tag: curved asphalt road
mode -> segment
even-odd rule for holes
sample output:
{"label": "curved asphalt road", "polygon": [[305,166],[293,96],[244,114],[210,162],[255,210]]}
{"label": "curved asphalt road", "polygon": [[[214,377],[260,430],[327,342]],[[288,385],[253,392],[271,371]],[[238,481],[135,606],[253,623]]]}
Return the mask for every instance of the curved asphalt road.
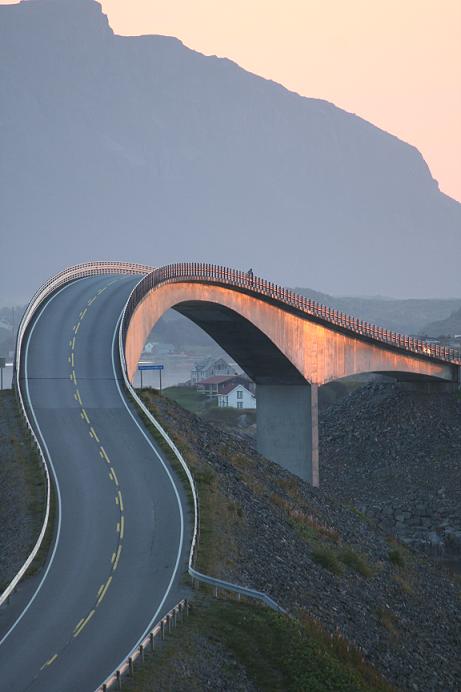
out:
{"label": "curved asphalt road", "polygon": [[133,419],[122,396],[118,358],[113,353],[115,327],[124,304],[137,277],[103,276],[77,280],[50,298],[28,332],[24,351],[22,391],[39,433],[44,437],[57,482],[60,508],[55,549],[29,594],[15,597],[21,601],[4,610],[0,617],[0,688],[9,692],[92,692],[121,661],[148,628],[155,613],[158,618],[179,600],[188,532],[184,527],[186,502],[177,482],[173,482],[161,459]]}

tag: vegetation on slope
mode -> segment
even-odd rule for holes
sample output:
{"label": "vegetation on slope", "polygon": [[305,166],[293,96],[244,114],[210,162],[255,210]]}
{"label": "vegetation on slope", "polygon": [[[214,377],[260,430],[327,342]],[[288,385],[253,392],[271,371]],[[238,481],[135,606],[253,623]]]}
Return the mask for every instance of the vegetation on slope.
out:
{"label": "vegetation on slope", "polygon": [[[46,500],[46,483],[38,453],[32,445],[21,417],[13,390],[0,391],[0,527],[0,593],[4,590],[23,564],[34,546],[42,526]],[[30,571],[35,571],[45,558],[49,542],[50,535],[33,564]]]}
{"label": "vegetation on slope", "polygon": [[[181,448],[196,478],[201,501],[201,531],[198,568],[211,574],[268,592],[300,622],[318,623],[319,632],[347,643],[352,659],[372,665],[392,684],[408,690],[413,686],[452,689],[459,669],[456,654],[456,636],[461,620],[459,598],[454,584],[434,568],[430,562],[419,558],[375,529],[372,523],[358,511],[338,504],[321,489],[317,490],[256,454],[246,443],[192,416],[151,390],[143,392],[144,399]],[[317,689],[337,689],[326,675]],[[238,658],[252,684],[259,688],[242,661]],[[228,652],[227,643],[219,635],[216,641]],[[221,687],[216,689],[255,689],[251,687]],[[304,689],[291,682],[287,689]],[[265,650],[265,656],[272,661],[271,650]],[[439,638],[434,639],[434,622]],[[450,664],[442,664],[442,655]],[[337,661],[346,663],[339,655]]]}

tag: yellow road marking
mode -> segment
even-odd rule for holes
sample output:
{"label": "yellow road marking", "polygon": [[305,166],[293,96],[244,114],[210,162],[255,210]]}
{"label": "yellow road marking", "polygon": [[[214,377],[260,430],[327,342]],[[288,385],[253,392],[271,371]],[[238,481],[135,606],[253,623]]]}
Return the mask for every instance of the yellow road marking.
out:
{"label": "yellow road marking", "polygon": [[90,428],[89,433],[90,437],[93,438],[93,434]]}
{"label": "yellow road marking", "polygon": [[69,340],[69,346],[70,348],[72,344],[72,340]]}
{"label": "yellow road marking", "polygon": [[118,494],[115,498],[115,501],[117,505],[119,505],[119,501]]}
{"label": "yellow road marking", "polygon": [[123,514],[121,518],[120,535],[120,536],[121,541],[124,537],[124,530],[125,522]]}
{"label": "yellow road marking", "polygon": [[84,618],[82,618],[76,626],[75,625],[74,632],[78,629],[79,629],[79,628],[84,621]]}
{"label": "yellow road marking", "polygon": [[88,424],[90,424],[90,421],[85,409],[82,406],[82,415],[84,419],[85,419]]}
{"label": "yellow road marking", "polygon": [[72,372],[69,376],[70,380],[72,381],[73,380],[72,376]]}
{"label": "yellow road marking", "polygon": [[116,553],[114,551],[112,555],[111,561],[112,565],[114,562],[116,557]]}
{"label": "yellow road marking", "polygon": [[113,569],[114,571],[117,569],[122,547],[121,543],[118,547],[117,554],[115,561],[113,565]]}
{"label": "yellow road marking", "polygon": [[122,495],[119,489],[118,493],[120,506],[121,511],[123,512],[124,510]]}
{"label": "yellow road marking", "polygon": [[112,576],[110,576],[105,584],[102,592],[99,597],[96,605],[99,606],[99,605],[105,596],[106,592],[109,587],[112,580]]}
{"label": "yellow road marking", "polygon": [[73,381],[76,387],[77,384],[77,380],[76,377],[75,370],[73,370],[71,376],[71,380],[73,377]]}
{"label": "yellow road marking", "polygon": [[94,301],[96,300],[96,296],[93,296],[88,302],[88,306],[91,306]]}
{"label": "yellow road marking", "polygon": [[68,360],[68,362],[71,363],[71,358],[69,355]]}
{"label": "yellow road marking", "polygon": [[119,486],[118,478],[117,477],[114,469],[112,466],[111,470],[114,482],[115,482],[116,486]]}
{"label": "yellow road marking", "polygon": [[82,402],[78,388],[76,391],[76,395],[78,400],[80,404],[81,406],[82,404]]}
{"label": "yellow road marking", "polygon": [[105,459],[108,464],[110,464],[110,461],[108,456],[103,446],[100,446],[100,453],[101,457]]}
{"label": "yellow road marking", "polygon": [[76,335],[80,327],[80,321],[79,321],[76,326],[75,331],[75,333]]}
{"label": "yellow road marking", "polygon": [[106,290],[107,286],[106,286],[102,288],[97,291],[97,295],[99,295]]}
{"label": "yellow road marking", "polygon": [[87,617],[80,626],[78,630],[74,632],[76,633],[72,636],[77,637],[88,623],[93,616],[95,612],[94,608],[89,614]]}
{"label": "yellow road marking", "polygon": [[74,366],[74,352],[72,352],[71,357],[71,362],[73,368]]}
{"label": "yellow road marking", "polygon": [[104,588],[104,583],[102,583],[98,590],[97,594],[98,598],[100,596],[102,591]]}
{"label": "yellow road marking", "polygon": [[74,350],[75,346],[75,335],[72,340],[72,350]]}
{"label": "yellow road marking", "polygon": [[58,658],[58,654],[56,654],[51,658],[44,664],[43,665],[40,670],[42,670],[46,667],[52,665],[53,662]]}
{"label": "yellow road marking", "polygon": [[81,320],[84,319],[85,316],[87,312],[87,307],[85,307],[83,311],[80,314],[80,318]]}
{"label": "yellow road marking", "polygon": [[99,443],[100,441],[93,427],[90,428],[90,429],[92,433],[95,440]]}
{"label": "yellow road marking", "polygon": [[121,532],[120,531],[120,522],[117,522],[117,533]]}

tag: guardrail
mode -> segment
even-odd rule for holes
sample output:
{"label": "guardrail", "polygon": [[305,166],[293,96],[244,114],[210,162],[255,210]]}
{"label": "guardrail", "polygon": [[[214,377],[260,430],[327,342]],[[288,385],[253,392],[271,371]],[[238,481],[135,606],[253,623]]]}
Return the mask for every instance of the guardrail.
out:
{"label": "guardrail", "polygon": [[129,316],[143,297],[152,289],[163,284],[177,282],[205,282],[230,287],[250,293],[256,296],[280,302],[317,320],[345,330],[356,336],[362,337],[421,356],[434,359],[456,365],[461,365],[461,353],[455,349],[428,343],[422,340],[385,329],[309,299],[290,290],[249,273],[217,265],[202,263],[177,263],[154,269],[136,286],[127,309]]}
{"label": "guardrail", "polygon": [[21,359],[23,340],[28,326],[35,312],[52,293],[62,286],[76,279],[93,275],[104,274],[144,274],[153,270],[151,266],[132,263],[112,262],[90,262],[73,266],[58,273],[43,284],[35,293],[28,305],[19,324],[16,342],[16,350],[13,382],[21,413],[32,441],[38,452],[46,482],[46,504],[43,522],[38,538],[31,552],[22,566],[0,596],[0,606],[4,604],[12,593],[31,565],[41,547],[47,528],[50,514],[51,492],[51,484],[48,466],[45,455],[36,436],[25,406],[20,386],[21,372]]}
{"label": "guardrail", "polygon": [[98,688],[98,692],[107,692],[113,685],[117,685],[118,690],[122,690],[122,676],[128,674],[134,678],[135,666],[136,659],[140,659],[143,663],[146,651],[154,652],[155,648],[155,639],[160,636],[163,641],[167,632],[171,632],[177,625],[178,619],[182,622],[184,619],[184,615],[189,615],[189,604],[187,599],[183,599],[163,617],[160,621],[130,653],[119,666]]}

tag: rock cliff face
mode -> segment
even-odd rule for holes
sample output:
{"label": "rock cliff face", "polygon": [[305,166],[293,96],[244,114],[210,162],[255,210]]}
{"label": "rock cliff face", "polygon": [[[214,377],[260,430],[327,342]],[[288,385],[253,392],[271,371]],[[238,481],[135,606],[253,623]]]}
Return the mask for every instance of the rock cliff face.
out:
{"label": "rock cliff face", "polygon": [[[88,0],[37,0],[0,7],[0,98],[2,105],[0,129],[0,200],[2,211],[1,293],[5,301],[27,297],[40,280],[64,265],[94,257],[140,259],[156,264],[187,258],[250,267],[288,285],[311,285],[338,293],[376,293],[444,296],[459,293],[456,264],[461,248],[461,206],[440,193],[419,151],[365,121],[326,102],[300,96],[245,71],[229,60],[206,57],[183,46],[177,39],[160,36],[124,37],[114,35],[98,3]],[[21,257],[21,280],[18,275],[11,257]]]}

